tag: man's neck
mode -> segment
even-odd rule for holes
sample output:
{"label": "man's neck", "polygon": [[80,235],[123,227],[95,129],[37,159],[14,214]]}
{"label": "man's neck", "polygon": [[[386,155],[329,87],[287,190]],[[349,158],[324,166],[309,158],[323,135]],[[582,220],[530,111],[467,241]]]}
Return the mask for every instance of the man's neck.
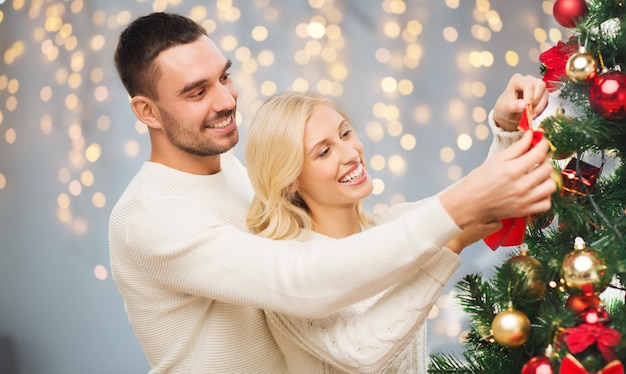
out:
{"label": "man's neck", "polygon": [[159,163],[177,170],[192,174],[201,175],[211,175],[221,171],[220,155],[210,156],[197,156],[186,153],[180,153],[165,157],[154,152],[153,151],[148,161]]}

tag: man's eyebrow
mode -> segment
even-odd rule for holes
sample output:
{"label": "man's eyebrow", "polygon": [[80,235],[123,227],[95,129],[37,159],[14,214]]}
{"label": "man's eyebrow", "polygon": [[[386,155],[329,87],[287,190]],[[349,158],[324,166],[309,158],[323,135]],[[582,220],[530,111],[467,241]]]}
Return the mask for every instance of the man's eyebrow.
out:
{"label": "man's eyebrow", "polygon": [[228,59],[227,60],[227,61],[222,72],[223,75],[225,73],[231,68],[232,64],[232,60]]}
{"label": "man's eyebrow", "polygon": [[[198,87],[203,85],[207,83],[209,81],[206,79],[202,79],[186,84],[178,93],[178,95],[181,96],[193,90]],[[221,76],[227,72],[230,68],[232,65],[232,60],[228,59],[220,75]]]}
{"label": "man's eyebrow", "polygon": [[198,87],[203,85],[207,83],[209,81],[206,79],[201,79],[187,84],[178,92],[178,96],[181,96],[193,90]]}

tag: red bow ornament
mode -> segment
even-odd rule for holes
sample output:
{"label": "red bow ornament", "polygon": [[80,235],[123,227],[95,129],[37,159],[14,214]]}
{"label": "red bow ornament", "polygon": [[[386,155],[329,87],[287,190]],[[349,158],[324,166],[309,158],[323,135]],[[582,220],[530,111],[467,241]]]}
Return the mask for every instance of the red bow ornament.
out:
{"label": "red bow ornament", "polygon": [[[515,218],[509,218],[501,220],[502,224],[502,228],[498,231],[491,234],[484,238],[483,241],[494,251],[500,246],[514,246],[521,245],[524,239],[528,217],[517,217]],[[522,114],[518,128],[520,131],[527,131],[532,129],[532,107],[528,104]],[[543,131],[538,130],[534,130],[531,145],[532,146],[536,145],[543,137]]]}
{"label": "red bow ornament", "polygon": [[571,37],[566,44],[560,40],[556,45],[541,53],[539,59],[544,70],[542,80],[546,83],[546,87],[549,92],[553,92],[559,89],[562,78],[566,76],[566,65],[569,57],[578,51],[579,47],[574,37]]}
{"label": "red bow ornament", "polygon": [[565,340],[568,347],[569,351],[575,354],[582,352],[590,346],[595,343],[605,360],[608,362],[615,360],[614,348],[618,345],[621,339],[621,335],[618,331],[606,327],[600,323],[585,323],[575,327],[569,328],[564,332],[566,335]]}
{"label": "red bow ornament", "polygon": [[[562,361],[560,369],[558,374],[593,374],[587,371],[582,365],[575,357],[568,353]],[[612,361],[599,371],[595,373],[596,374],[624,374],[624,368],[622,363],[618,360]]]}

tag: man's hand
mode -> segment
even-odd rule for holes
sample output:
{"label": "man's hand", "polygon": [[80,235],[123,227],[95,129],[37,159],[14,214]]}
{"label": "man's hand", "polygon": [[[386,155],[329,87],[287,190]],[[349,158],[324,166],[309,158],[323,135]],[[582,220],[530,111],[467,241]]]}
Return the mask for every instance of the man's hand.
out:
{"label": "man's hand", "polygon": [[522,138],[503,151],[489,158],[481,165],[452,187],[440,195],[440,200],[442,204],[459,227],[464,228],[472,224],[481,223],[485,224],[506,218],[521,217],[547,211],[551,206],[551,197],[557,187],[555,181],[551,178],[553,167],[548,157],[548,143],[546,139],[542,139],[535,146],[531,147],[532,131],[526,131]]}
{"label": "man's hand", "polygon": [[529,103],[533,109],[533,119],[540,115],[547,106],[549,93],[546,88],[545,82],[535,77],[527,75],[515,74],[511,78],[507,86],[496,102],[493,115],[494,120],[499,127],[506,131],[516,131],[522,114]]}

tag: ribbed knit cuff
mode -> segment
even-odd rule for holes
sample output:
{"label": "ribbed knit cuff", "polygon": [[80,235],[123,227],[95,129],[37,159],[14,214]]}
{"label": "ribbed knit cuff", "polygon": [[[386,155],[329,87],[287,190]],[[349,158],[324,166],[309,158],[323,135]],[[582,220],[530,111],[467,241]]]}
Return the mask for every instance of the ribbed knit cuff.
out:
{"label": "ribbed knit cuff", "polygon": [[410,231],[415,235],[420,236],[415,238],[416,242],[422,241],[424,237],[427,237],[437,249],[442,247],[462,231],[442,205],[440,200],[437,196],[436,198],[428,199],[420,208],[409,212],[404,215],[411,223],[411,226],[417,228]]}
{"label": "ribbed knit cuff", "polygon": [[488,122],[493,135],[494,139],[490,147],[488,157],[489,157],[505,149],[514,143],[522,138],[524,133],[523,131],[506,131],[499,127],[495,122],[493,115],[493,110],[491,110],[488,116]]}
{"label": "ribbed knit cuff", "polygon": [[445,285],[460,266],[461,260],[459,256],[446,247],[442,247],[438,253],[430,259],[421,267],[423,271],[427,272],[430,276]]}

